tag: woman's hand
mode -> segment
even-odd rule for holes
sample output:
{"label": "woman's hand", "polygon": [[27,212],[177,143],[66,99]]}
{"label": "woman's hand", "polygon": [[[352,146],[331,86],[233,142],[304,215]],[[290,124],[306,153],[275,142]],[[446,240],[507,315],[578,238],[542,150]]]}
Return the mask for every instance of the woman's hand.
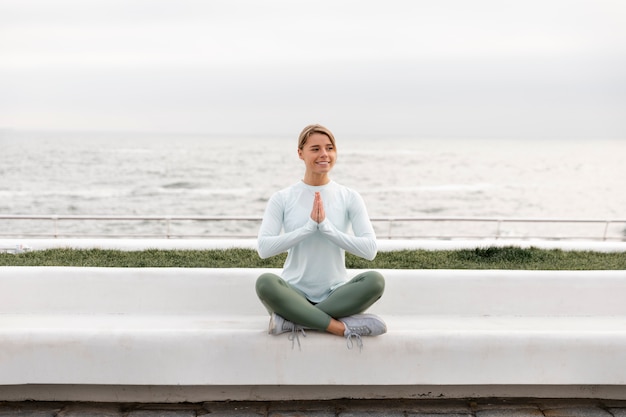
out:
{"label": "woman's hand", "polygon": [[311,217],[315,222],[320,223],[325,220],[325,213],[322,199],[320,193],[316,192],[314,197],[313,208],[311,213]]}

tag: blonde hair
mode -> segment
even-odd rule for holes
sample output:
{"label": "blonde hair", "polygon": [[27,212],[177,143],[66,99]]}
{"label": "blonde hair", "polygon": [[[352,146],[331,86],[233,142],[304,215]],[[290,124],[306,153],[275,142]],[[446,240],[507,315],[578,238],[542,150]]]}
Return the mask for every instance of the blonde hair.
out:
{"label": "blonde hair", "polygon": [[327,136],[330,140],[332,145],[336,150],[336,145],[334,136],[330,130],[325,127],[318,124],[313,124],[305,127],[299,135],[298,148],[302,150],[308,139],[312,134],[317,133],[323,134]]}

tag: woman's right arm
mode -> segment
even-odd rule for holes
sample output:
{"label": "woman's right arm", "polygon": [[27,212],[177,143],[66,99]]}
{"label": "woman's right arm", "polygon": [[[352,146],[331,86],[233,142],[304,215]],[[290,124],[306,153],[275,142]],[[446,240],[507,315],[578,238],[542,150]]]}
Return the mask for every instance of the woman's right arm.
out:
{"label": "woman's right arm", "polygon": [[257,247],[257,251],[260,257],[264,259],[285,252],[312,234],[316,232],[318,225],[309,217],[305,223],[300,227],[292,231],[281,234],[283,227],[284,205],[279,195],[275,194],[270,199],[266,208],[258,235]]}

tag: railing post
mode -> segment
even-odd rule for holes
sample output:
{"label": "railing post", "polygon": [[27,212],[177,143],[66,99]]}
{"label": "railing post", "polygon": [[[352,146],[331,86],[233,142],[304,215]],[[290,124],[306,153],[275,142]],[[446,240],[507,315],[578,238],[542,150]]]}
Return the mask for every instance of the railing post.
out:
{"label": "railing post", "polygon": [[497,222],[496,239],[497,241],[500,237],[501,229],[502,219],[498,219]]}
{"label": "railing post", "polygon": [[54,237],[55,239],[58,238],[58,216],[52,216],[53,223]]}
{"label": "railing post", "polygon": [[605,241],[607,240],[607,236],[609,225],[612,222],[609,220],[608,219],[605,223],[605,225],[603,237],[603,241]]}
{"label": "railing post", "polygon": [[166,217],[166,238],[169,239],[170,237],[170,217]]}

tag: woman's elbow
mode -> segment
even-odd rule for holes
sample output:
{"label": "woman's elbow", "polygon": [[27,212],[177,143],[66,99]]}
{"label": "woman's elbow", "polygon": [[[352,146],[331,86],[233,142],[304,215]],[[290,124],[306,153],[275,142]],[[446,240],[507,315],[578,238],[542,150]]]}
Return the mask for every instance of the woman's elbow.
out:
{"label": "woman's elbow", "polygon": [[367,249],[364,257],[366,260],[370,261],[374,260],[377,254],[377,244],[375,239],[374,241],[370,243],[369,247]]}
{"label": "woman's elbow", "polygon": [[266,245],[263,245],[261,240],[259,238],[257,241],[257,248],[256,246],[257,253],[261,259],[265,259],[269,257],[268,252],[265,246]]}
{"label": "woman's elbow", "polygon": [[271,257],[277,255],[276,247],[271,242],[264,239],[258,239],[257,244],[257,253],[261,259],[266,259]]}
{"label": "woman's elbow", "polygon": [[257,247],[257,252],[258,254],[261,259],[266,259],[270,257],[271,255],[265,250],[259,247]]}

